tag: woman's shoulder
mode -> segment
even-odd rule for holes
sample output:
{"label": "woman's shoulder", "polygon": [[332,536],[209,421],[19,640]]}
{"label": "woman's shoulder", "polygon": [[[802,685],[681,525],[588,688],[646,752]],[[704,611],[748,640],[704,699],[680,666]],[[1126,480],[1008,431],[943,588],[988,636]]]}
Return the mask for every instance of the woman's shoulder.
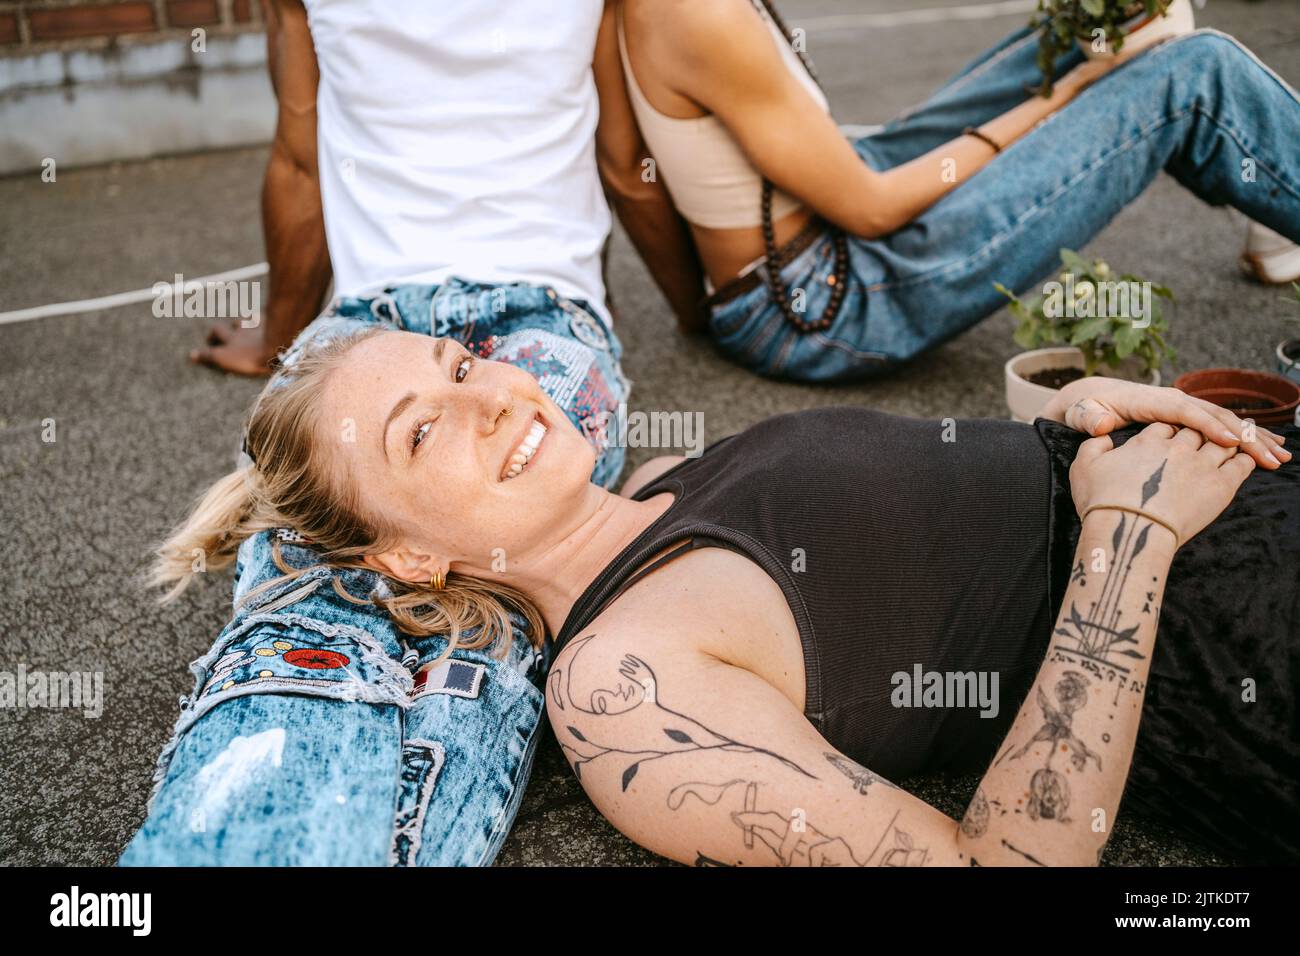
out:
{"label": "woman's shoulder", "polygon": [[660,567],[633,585],[577,632],[561,655],[570,657],[584,644],[583,637],[599,637],[600,654],[618,656],[641,651],[677,649],[703,653],[732,662],[751,657],[770,657],[791,639],[798,645],[798,628],[780,587],[757,563],[735,551],[718,547],[697,547]]}
{"label": "woman's shoulder", "polygon": [[[755,51],[767,52],[772,45],[768,30],[752,0],[622,0],[626,27],[643,35],[660,35],[669,41],[659,52],[666,52],[686,63],[703,58],[711,62],[732,57],[742,60]],[[727,37],[728,43],[718,43],[718,37]]]}
{"label": "woman's shoulder", "polygon": [[620,493],[623,497],[633,497],[640,490],[656,480],[668,471],[687,460],[685,456],[675,455],[655,457],[637,467],[628,477],[622,486]]}
{"label": "woman's shoulder", "polygon": [[753,0],[621,0],[625,17],[643,19],[648,22],[672,26],[674,30],[681,28],[717,28],[735,24],[736,18],[758,14]]}

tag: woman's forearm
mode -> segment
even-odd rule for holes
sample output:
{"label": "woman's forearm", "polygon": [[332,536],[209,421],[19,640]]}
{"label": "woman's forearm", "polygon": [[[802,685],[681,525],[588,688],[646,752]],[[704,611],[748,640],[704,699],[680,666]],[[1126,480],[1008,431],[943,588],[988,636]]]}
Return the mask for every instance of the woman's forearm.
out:
{"label": "woman's forearm", "polygon": [[1068,587],[1043,665],[957,832],[958,849],[977,865],[1095,865],[1110,834],[1131,763],[1167,573],[1177,544],[1167,528],[1128,511],[1096,510],[1084,522]]}
{"label": "woman's forearm", "polygon": [[[881,188],[877,191],[885,200],[864,238],[876,238],[894,231],[911,222],[941,198],[956,188],[994,159],[997,154],[990,145],[974,136],[962,135],[910,161],[881,174]],[[1083,78],[1068,74],[1054,85],[1053,93],[1048,97],[1035,96],[978,128],[1004,148],[1031,130],[1041,121],[1063,106],[1084,87]]]}

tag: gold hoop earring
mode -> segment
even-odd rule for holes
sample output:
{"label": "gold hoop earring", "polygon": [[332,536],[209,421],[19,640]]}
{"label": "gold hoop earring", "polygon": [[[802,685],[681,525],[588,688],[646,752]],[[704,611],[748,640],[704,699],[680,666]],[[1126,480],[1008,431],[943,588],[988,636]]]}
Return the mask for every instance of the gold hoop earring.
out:
{"label": "gold hoop earring", "polygon": [[440,570],[435,571],[430,580],[430,586],[436,590],[441,590],[445,588],[446,579],[443,571]]}

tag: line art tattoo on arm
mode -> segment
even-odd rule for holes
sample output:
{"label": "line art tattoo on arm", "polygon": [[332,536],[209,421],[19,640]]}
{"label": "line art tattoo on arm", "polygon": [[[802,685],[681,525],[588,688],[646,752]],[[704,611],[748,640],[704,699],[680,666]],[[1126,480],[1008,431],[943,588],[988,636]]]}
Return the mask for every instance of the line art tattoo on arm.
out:
{"label": "line art tattoo on arm", "polygon": [[969,839],[976,839],[984,835],[987,830],[990,818],[990,805],[982,789],[978,788],[959,825],[962,833]]}
{"label": "line art tattoo on arm", "polygon": [[[1154,600],[1154,591],[1143,590],[1147,602],[1132,626],[1122,619],[1134,563],[1146,548],[1153,523],[1119,510],[1119,518],[1111,537],[1111,558],[1098,598],[1090,602],[1085,615],[1072,599],[1065,621],[1053,630],[1057,639],[1048,658],[1073,665],[1056,680],[1053,691],[1056,700],[1053,704],[1040,681],[1036,688],[1036,700],[1044,721],[1031,738],[1018,748],[1008,747],[994,764],[1021,758],[1039,743],[1048,744],[1043,765],[1031,775],[1026,811],[1032,820],[1054,820],[1068,824],[1071,793],[1067,776],[1051,766],[1057,752],[1068,753],[1073,770],[1083,774],[1090,761],[1102,772],[1102,757],[1074,732],[1074,715],[1088,704],[1091,681],[1116,683],[1112,708],[1118,704],[1120,690],[1126,686],[1139,693],[1144,685],[1130,673],[1146,656],[1139,648],[1138,634]],[[1166,461],[1162,461],[1142,484],[1141,503],[1143,507],[1159,493]],[[1080,563],[1074,581],[1080,589],[1087,586]],[[1102,745],[1110,742],[1109,734],[1101,733]],[[1021,852],[1003,840],[1007,848]]]}
{"label": "line art tattoo on arm", "polygon": [[[605,758],[627,761],[621,776],[621,790],[626,791],[643,764],[677,755],[714,750],[762,755],[807,778],[820,779],[794,761],[764,747],[740,741],[719,733],[694,718],[664,706],[660,699],[663,689],[650,666],[638,656],[626,653],[618,665],[618,676],[610,686],[593,690],[585,704],[573,697],[571,678],[580,656],[596,635],[591,634],[575,640],[567,667],[554,667],[548,680],[548,693],[554,706],[563,713],[577,712],[599,720],[589,722],[585,732],[568,723],[562,727],[571,740],[560,739],[560,726],[555,727],[558,741],[581,781],[583,766]],[[606,731],[615,735],[612,742]]]}
{"label": "line art tattoo on arm", "polygon": [[[1054,633],[1065,639],[1057,643],[1058,648],[1102,666],[1128,674],[1134,661],[1145,659],[1145,655],[1136,649],[1138,642],[1135,636],[1142,622],[1122,628],[1120,608],[1134,562],[1146,547],[1153,522],[1141,520],[1119,511],[1120,518],[1112,537],[1112,563],[1107,573],[1098,599],[1091,602],[1086,615],[1080,612],[1075,602],[1071,602],[1068,621],[1065,626],[1056,628]],[[1165,461],[1143,483],[1141,503],[1143,507],[1159,492]]]}
{"label": "line art tattoo on arm", "polygon": [[[761,785],[757,782],[739,778],[719,783],[696,781],[681,784],[670,791],[667,798],[668,808],[677,812],[691,797],[708,806],[717,806],[729,798],[736,804],[735,794],[739,794],[739,808],[729,811],[730,820],[737,829],[744,847],[749,850],[761,844],[769,850],[781,866],[919,867],[930,860],[928,849],[917,846],[911,834],[897,826],[899,811],[895,812],[871,851],[861,858],[843,837],[829,833],[809,821],[805,812],[796,808],[788,814],[760,807]],[[697,851],[696,866],[729,865]]]}
{"label": "line art tattoo on arm", "polygon": [[891,789],[899,789],[894,784],[870,771],[853,761],[837,753],[831,752],[825,752],[826,759],[852,782],[855,790],[862,795],[868,795],[870,784],[879,783]]}

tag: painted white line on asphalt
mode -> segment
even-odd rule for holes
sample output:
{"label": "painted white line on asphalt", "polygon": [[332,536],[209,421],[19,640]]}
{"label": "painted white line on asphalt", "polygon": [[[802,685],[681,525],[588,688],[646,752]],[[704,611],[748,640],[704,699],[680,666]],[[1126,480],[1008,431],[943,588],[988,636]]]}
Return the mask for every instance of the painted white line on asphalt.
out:
{"label": "painted white line on asphalt", "polygon": [[960,20],[976,20],[1029,13],[1036,9],[1036,0],[1004,0],[999,2],[949,7],[925,7],[894,12],[832,15],[803,18],[796,21],[793,17],[786,17],[792,27],[802,27],[811,33],[856,28],[884,28]]}
{"label": "painted white line on asphalt", "polygon": [[[149,288],[114,294],[97,298],[59,303],[0,313],[0,325],[112,308],[154,299],[158,293],[156,285]],[[265,261],[225,272],[187,280],[180,284],[182,293],[204,289],[206,283],[244,280],[267,272],[268,265]],[[164,283],[173,295],[178,283]]]}

